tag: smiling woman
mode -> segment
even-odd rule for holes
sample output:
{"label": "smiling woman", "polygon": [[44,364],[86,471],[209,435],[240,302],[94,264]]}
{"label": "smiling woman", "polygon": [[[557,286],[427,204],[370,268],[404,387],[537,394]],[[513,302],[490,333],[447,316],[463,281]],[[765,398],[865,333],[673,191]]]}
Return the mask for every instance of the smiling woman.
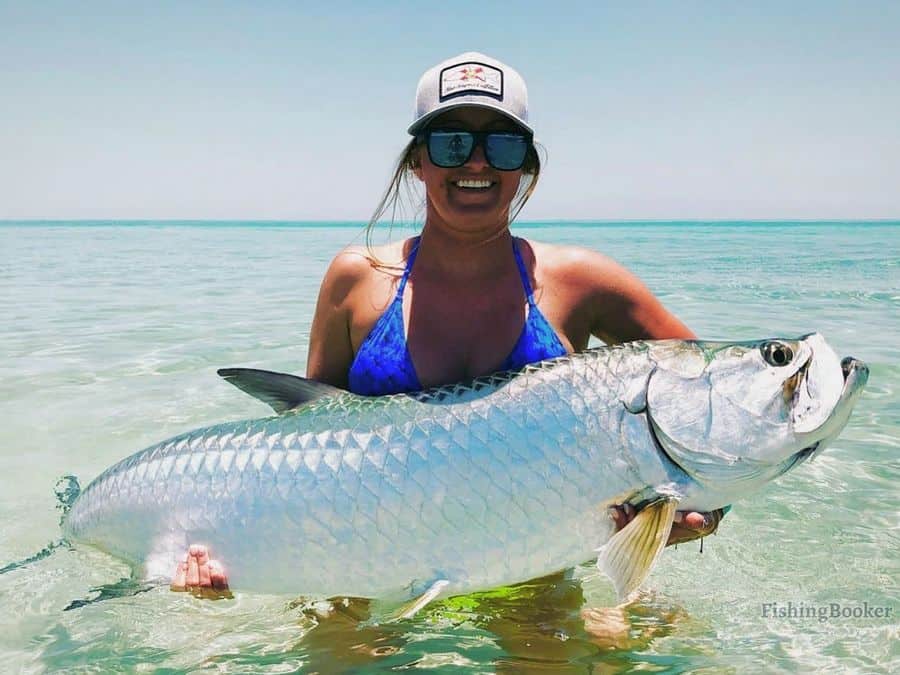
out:
{"label": "smiling woman", "polygon": [[536,177],[529,182],[536,183],[537,161],[530,134],[519,128],[508,118],[495,111],[470,106],[449,111],[436,117],[427,128],[416,136],[414,172],[425,185],[427,202],[433,211],[432,221],[439,217],[443,224],[464,232],[471,227],[479,241],[484,239],[484,223],[489,220],[499,233],[508,224],[510,207],[525,173],[523,166],[529,151],[534,155],[529,171]]}
{"label": "smiling woman", "polygon": [[[464,167],[471,159],[476,146],[480,145],[484,153],[483,160],[498,171],[514,172],[519,183],[506,217],[507,222],[513,221],[534,192],[540,175],[541,163],[533,138],[533,131],[527,122],[527,90],[521,76],[510,68],[484,55],[472,52],[451,59],[427,71],[420,80],[416,98],[416,118],[407,130],[413,137],[402,151],[388,188],[369,222],[367,235],[389,211],[393,220],[404,197],[404,192],[415,193],[411,188],[423,181],[422,146],[426,147],[428,159],[433,166],[443,168]],[[484,129],[494,134],[471,132],[477,125],[469,125],[466,116],[474,114]],[[508,104],[505,108],[496,101],[498,96]],[[377,261],[369,246],[370,259]],[[468,58],[472,63],[463,63]]]}
{"label": "smiling woman", "polygon": [[[482,54],[469,52],[440,63],[423,74],[417,89],[415,118],[408,131],[413,138],[405,148],[387,192],[370,223],[370,227],[389,211],[395,212],[403,183],[414,180],[424,185],[424,223],[420,235],[393,244],[345,249],[334,258],[322,283],[311,329],[307,377],[366,396],[393,394],[460,382],[497,371],[515,371],[529,364],[585,349],[592,335],[612,344],[646,338],[693,338],[693,333],[666,309],[638,278],[609,258],[587,249],[514,238],[508,226],[534,191],[541,168],[528,119],[527,92],[523,78],[509,66]],[[224,573],[202,547],[192,547],[173,587],[225,585]],[[702,536],[715,529],[722,513],[710,514],[688,513],[677,518],[670,543]],[[634,516],[634,510],[623,507],[611,515],[620,528]]]}

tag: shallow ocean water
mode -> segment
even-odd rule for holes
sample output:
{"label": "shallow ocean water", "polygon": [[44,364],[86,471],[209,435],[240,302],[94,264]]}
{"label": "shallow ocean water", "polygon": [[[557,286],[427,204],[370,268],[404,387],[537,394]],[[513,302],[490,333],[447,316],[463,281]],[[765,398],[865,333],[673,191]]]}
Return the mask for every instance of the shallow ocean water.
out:
{"label": "shallow ocean water", "polygon": [[[614,599],[607,583],[587,564],[570,579],[556,578],[440,603],[411,620],[388,626],[358,625],[365,608],[351,603],[323,619],[287,598],[237,593],[234,600],[202,601],[160,587],[64,609],[129,575],[127,566],[96,551],[59,549],[45,559],[0,575],[0,671],[207,670],[237,672],[432,670],[439,672],[591,672],[900,671],[900,498],[900,404],[900,223],[694,223],[558,224],[516,225],[519,236],[589,246],[609,254],[639,274],[667,306],[703,337],[734,340],[822,332],[840,355],[852,354],[870,364],[870,382],[841,438],[816,460],[785,476],[754,498],[739,502],[701,552],[697,543],[666,549],[641,601],[621,615],[600,611]],[[30,556],[59,536],[54,485],[62,474],[76,474],[84,484],[116,460],[171,435],[206,424],[267,414],[268,409],[218,380],[216,367],[239,365],[303,373],[309,326],[320,279],[332,255],[343,246],[360,240],[360,225],[220,224],[1,223],[0,245],[0,566]],[[830,617],[832,604],[851,613],[865,606],[891,609],[891,617]],[[827,617],[796,616],[824,607]],[[788,615],[771,616],[773,602]],[[394,238],[412,233],[397,227]]]}

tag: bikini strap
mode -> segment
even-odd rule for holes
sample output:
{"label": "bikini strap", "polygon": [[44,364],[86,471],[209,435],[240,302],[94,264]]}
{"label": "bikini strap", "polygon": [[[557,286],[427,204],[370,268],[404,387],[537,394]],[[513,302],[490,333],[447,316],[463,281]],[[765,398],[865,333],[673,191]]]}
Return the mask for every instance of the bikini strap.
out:
{"label": "bikini strap", "polygon": [[401,299],[414,262],[417,254],[420,241],[420,237],[416,237],[411,250],[407,259],[404,271],[399,283],[395,299]]}
{"label": "bikini strap", "polygon": [[517,238],[513,237],[513,246],[514,256],[519,270],[520,276],[526,295],[529,305],[533,306],[534,304],[533,292],[527,271],[518,246],[517,243]]}

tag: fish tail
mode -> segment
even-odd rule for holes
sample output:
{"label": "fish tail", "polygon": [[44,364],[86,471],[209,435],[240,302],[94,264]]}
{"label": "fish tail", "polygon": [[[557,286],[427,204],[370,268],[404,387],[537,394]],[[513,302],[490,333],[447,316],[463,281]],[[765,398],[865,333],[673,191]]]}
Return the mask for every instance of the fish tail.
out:
{"label": "fish tail", "polygon": [[[75,500],[81,492],[80,483],[74,475],[64,475],[57,480],[54,490],[57,500],[56,509],[61,512],[60,521],[60,526]],[[0,575],[22,568],[49,557],[57,548],[71,546],[65,538],[51,542],[38,552],[24,559],[12,562],[0,568]]]}
{"label": "fish tail", "polygon": [[64,538],[56,541],[51,542],[40,551],[33,555],[22,560],[9,563],[0,569],[0,575],[16,570],[34,563],[50,556],[56,548],[65,547],[69,548],[69,544]]}
{"label": "fish tail", "polygon": [[55,485],[54,490],[57,500],[56,508],[60,513],[60,524],[61,526],[72,505],[81,492],[81,487],[77,478],[73,475],[64,475],[58,479]]}

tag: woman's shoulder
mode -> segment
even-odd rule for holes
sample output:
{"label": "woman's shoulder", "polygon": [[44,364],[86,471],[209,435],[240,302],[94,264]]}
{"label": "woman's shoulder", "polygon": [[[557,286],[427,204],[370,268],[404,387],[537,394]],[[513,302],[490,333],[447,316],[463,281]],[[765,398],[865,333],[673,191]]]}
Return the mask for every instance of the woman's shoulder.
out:
{"label": "woman's shoulder", "polygon": [[331,261],[323,279],[320,294],[331,299],[332,304],[336,306],[354,306],[358,298],[371,298],[373,293],[378,296],[389,292],[403,272],[405,265],[405,259],[411,246],[410,239],[377,246],[360,245],[347,247],[338,252]]}
{"label": "woman's shoulder", "polygon": [[585,289],[610,290],[634,283],[637,279],[630,271],[611,257],[593,249],[581,246],[526,240],[533,253],[536,267],[541,277],[555,284],[574,285]]}
{"label": "woman's shoulder", "polygon": [[559,266],[580,266],[600,263],[613,262],[611,258],[598,251],[582,246],[563,244],[527,239],[523,239],[532,250],[541,263]]}
{"label": "woman's shoulder", "polygon": [[585,317],[591,332],[609,344],[637,339],[678,337],[691,338],[694,334],[673,315],[667,311],[646,285],[633,273],[610,257],[585,247],[529,242],[533,249],[537,268],[546,287],[559,296],[573,309],[573,313]]}
{"label": "woman's shoulder", "polygon": [[326,273],[326,280],[330,278],[337,280],[352,281],[361,281],[380,274],[391,276],[398,270],[402,273],[409,245],[408,240],[375,246],[354,245],[346,247],[337,253],[332,260]]}

